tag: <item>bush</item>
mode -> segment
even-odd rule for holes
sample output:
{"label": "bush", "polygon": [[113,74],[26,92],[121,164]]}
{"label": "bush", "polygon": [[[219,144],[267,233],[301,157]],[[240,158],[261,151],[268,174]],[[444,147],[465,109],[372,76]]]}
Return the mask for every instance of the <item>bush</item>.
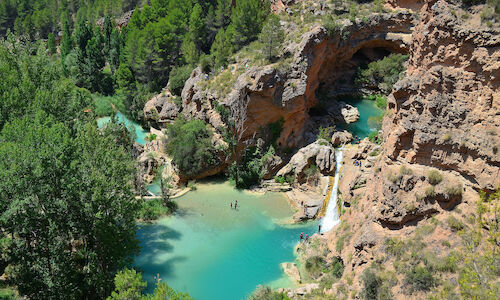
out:
{"label": "bush", "polygon": [[459,220],[453,216],[449,216],[447,219],[447,223],[451,230],[455,232],[462,230],[466,226]]}
{"label": "bush", "polygon": [[446,193],[450,196],[461,196],[463,187],[462,186],[461,184],[456,184],[458,185],[451,186],[447,186],[445,189]]}
{"label": "bush", "polygon": [[162,200],[160,199],[154,199],[152,200],[145,200],[142,205],[141,208],[138,213],[138,218],[144,221],[151,221],[159,219],[162,216],[166,215],[170,213],[170,209],[168,207],[164,206]]}
{"label": "bush", "polygon": [[203,55],[200,59],[200,67],[202,71],[203,72],[207,74],[210,73],[213,67],[213,62],[212,57],[211,57],[207,55]]}
{"label": "bush", "polygon": [[194,176],[200,173],[206,168],[215,164],[217,160],[215,153],[215,149],[211,142],[212,133],[207,128],[205,121],[195,119],[188,121],[182,116],[175,120],[175,122],[167,127],[166,151],[171,156],[173,161],[180,171],[189,177]]}
{"label": "bush", "polygon": [[376,104],[376,106],[381,109],[385,110],[387,107],[387,98],[383,96],[378,96],[375,98]]}
{"label": "bush", "polygon": [[435,191],[434,186],[430,186],[425,189],[425,194],[427,197],[431,197],[435,196]]}
{"label": "bush", "polygon": [[249,296],[248,300],[290,300],[290,299],[286,294],[277,292],[278,291],[273,291],[270,287],[266,286],[259,285],[255,291]]}
{"label": "bush", "polygon": [[432,272],[429,268],[422,266],[412,266],[405,274],[405,282],[410,288],[410,292],[419,291],[428,291],[436,285],[436,280],[433,276]]}
{"label": "bush", "polygon": [[113,115],[114,111],[113,106],[119,111],[124,112],[126,111],[124,102],[124,98],[120,96],[96,96],[94,99],[95,112],[98,117],[109,116]]}
{"label": "bush", "polygon": [[173,94],[179,96],[180,96],[185,83],[189,78],[191,74],[193,68],[189,65],[184,65],[186,66],[178,67],[174,67],[171,71],[169,77],[169,83],[170,83],[169,87]]}
{"label": "bush", "polygon": [[378,299],[379,292],[382,285],[382,280],[375,272],[373,268],[367,268],[363,273],[361,277],[363,283],[363,287],[361,291],[361,296],[365,299]]}
{"label": "bush", "polygon": [[321,276],[322,274],[327,272],[326,262],[325,261],[322,257],[318,256],[308,257],[305,263],[305,269],[311,277],[315,279]]}
{"label": "bush", "polygon": [[400,168],[399,173],[400,176],[408,175],[412,175],[413,173],[413,171],[409,168],[408,168],[404,165],[403,164]]}
{"label": "bush", "polygon": [[399,74],[405,70],[405,62],[408,57],[407,55],[397,54],[392,54],[378,61],[371,62],[366,68],[359,68],[355,77],[355,83],[359,85],[366,86],[372,88],[376,88],[387,94],[391,92],[394,84],[399,80]]}
{"label": "bush", "polygon": [[436,170],[430,170],[428,174],[428,180],[430,184],[435,185],[439,184],[442,180],[442,176],[440,172]]}

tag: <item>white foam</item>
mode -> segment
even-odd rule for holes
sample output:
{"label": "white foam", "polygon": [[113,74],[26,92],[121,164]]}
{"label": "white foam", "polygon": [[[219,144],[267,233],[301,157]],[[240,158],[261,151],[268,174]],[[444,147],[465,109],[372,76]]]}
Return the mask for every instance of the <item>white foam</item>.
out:
{"label": "white foam", "polygon": [[334,182],[327,209],[325,215],[321,221],[321,232],[326,232],[332,229],[332,228],[340,223],[339,214],[338,210],[337,205],[338,185],[340,177],[340,173],[342,165],[343,153],[343,149],[341,149],[336,151],[335,155],[336,159],[336,166],[335,173]]}

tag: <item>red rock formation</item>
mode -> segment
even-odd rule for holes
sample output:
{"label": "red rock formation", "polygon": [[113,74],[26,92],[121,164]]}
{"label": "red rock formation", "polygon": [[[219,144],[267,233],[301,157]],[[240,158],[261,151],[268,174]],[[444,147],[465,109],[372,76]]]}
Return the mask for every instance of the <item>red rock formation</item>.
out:
{"label": "red rock formation", "polygon": [[494,189],[500,177],[500,93],[500,35],[487,29],[472,30],[462,25],[461,21],[451,14],[449,4],[443,0],[427,2],[421,13],[421,21],[415,30],[412,40],[412,47],[406,77],[395,86],[393,93],[389,100],[389,108],[393,114],[384,120],[384,128],[387,154],[390,159],[422,164],[448,170],[454,170],[466,177],[479,188]]}

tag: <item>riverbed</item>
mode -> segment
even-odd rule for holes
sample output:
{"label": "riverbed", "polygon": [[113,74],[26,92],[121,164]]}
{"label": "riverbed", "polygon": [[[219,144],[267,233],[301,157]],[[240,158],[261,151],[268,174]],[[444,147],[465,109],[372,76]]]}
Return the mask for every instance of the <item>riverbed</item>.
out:
{"label": "riverbed", "polygon": [[[317,230],[317,221],[299,225],[279,225],[290,219],[294,212],[283,194],[273,193],[258,195],[236,190],[226,181],[197,184],[197,190],[178,198],[179,212],[172,216],[164,218],[152,225],[141,225],[138,234],[142,252],[135,260],[135,265],[144,271],[144,277],[148,284],[148,290],[152,291],[154,287],[154,278],[158,273],[162,280],[177,290],[187,292],[193,297],[200,300],[209,299],[244,299],[260,284],[266,284],[276,288],[295,286],[280,269],[280,263],[295,261],[294,248],[299,241],[300,232],[311,235]],[[231,209],[230,203],[239,200],[237,209]]]}

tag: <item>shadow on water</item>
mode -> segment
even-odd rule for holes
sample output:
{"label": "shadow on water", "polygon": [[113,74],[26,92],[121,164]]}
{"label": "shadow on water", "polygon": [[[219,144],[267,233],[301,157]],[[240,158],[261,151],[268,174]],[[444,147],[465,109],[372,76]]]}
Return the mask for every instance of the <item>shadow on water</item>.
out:
{"label": "shadow on water", "polygon": [[[188,259],[188,257],[184,256],[175,256],[165,260],[158,260],[148,259],[146,262],[142,263],[138,269],[143,272],[145,278],[143,278],[149,282],[153,281],[149,277],[157,276],[155,275],[159,273],[161,279],[166,278],[171,280],[177,278],[176,273],[176,265]],[[153,287],[148,285],[148,290],[153,290]],[[157,270],[160,269],[161,271],[155,273],[153,270]]]}
{"label": "shadow on water", "polygon": [[[177,240],[181,239],[182,234],[178,231],[171,228],[163,224],[158,223],[145,225],[140,226],[138,232],[138,238],[141,242],[140,245],[142,249],[146,248],[152,250],[150,249],[155,249],[154,253],[155,252],[171,252],[173,248],[168,241],[171,240]],[[147,255],[154,255],[151,251],[147,251],[148,254],[142,254],[143,258],[147,259]]]}

